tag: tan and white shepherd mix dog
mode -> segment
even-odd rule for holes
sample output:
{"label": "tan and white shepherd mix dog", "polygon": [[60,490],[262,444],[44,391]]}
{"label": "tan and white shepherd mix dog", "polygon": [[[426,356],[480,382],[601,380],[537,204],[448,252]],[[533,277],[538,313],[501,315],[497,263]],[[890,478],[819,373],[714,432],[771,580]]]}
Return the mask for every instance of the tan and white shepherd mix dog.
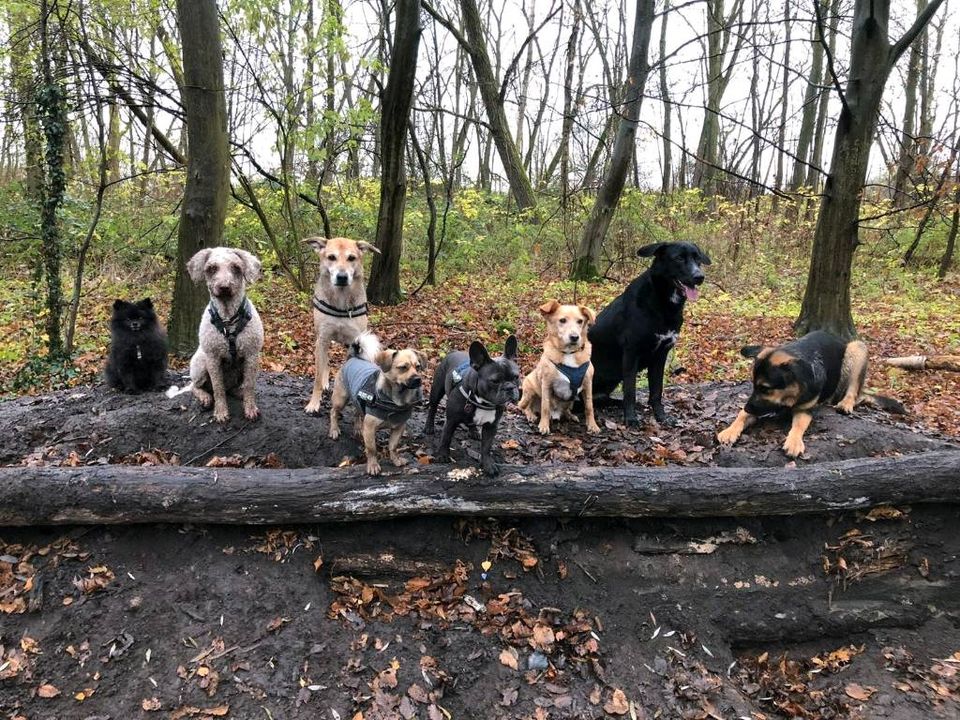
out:
{"label": "tan and white shepherd mix dog", "polygon": [[524,378],[519,406],[531,422],[539,420],[538,429],[541,434],[550,434],[550,419],[577,419],[570,410],[578,394],[582,392],[587,432],[596,434],[601,430],[595,420],[592,393],[593,366],[591,362],[591,345],[587,336],[588,327],[594,322],[595,314],[591,309],[582,305],[562,305],[552,298],[538,309],[547,322],[547,334],[544,340],[543,353],[536,367]]}
{"label": "tan and white shepherd mix dog", "polygon": [[315,346],[315,379],[311,396],[305,409],[307,413],[319,413],[322,395],[328,386],[330,375],[328,355],[331,340],[348,346],[368,328],[368,315],[363,266],[363,254],[368,251],[380,253],[376,247],[364,241],[356,241],[341,237],[329,238],[311,237],[304,240],[321,257],[321,269],[316,281],[312,304],[316,337]]}

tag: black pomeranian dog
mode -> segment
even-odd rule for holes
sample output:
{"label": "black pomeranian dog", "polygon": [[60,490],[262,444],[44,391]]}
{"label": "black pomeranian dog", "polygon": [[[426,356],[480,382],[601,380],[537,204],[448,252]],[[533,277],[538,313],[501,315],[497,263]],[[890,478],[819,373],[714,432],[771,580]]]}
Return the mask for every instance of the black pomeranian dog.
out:
{"label": "black pomeranian dog", "polygon": [[166,375],[168,350],[166,333],[158,322],[150,297],[135,303],[119,300],[114,301],[111,323],[111,347],[105,371],[107,382],[119,391],[132,393],[167,387]]}

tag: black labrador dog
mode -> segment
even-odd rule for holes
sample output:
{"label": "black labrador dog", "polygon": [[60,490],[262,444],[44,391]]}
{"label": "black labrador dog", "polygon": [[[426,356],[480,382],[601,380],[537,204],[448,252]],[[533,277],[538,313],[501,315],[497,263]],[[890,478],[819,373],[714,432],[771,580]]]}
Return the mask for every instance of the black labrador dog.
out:
{"label": "black labrador dog", "polygon": [[653,265],[628,285],[625,291],[599,313],[588,335],[593,346],[592,361],[594,366],[593,389],[595,399],[607,396],[622,382],[624,417],[627,426],[639,425],[636,410],[636,377],[639,370],[645,368],[648,374],[649,404],[658,423],[671,425],[677,422],[664,411],[662,399],[664,369],[668,354],[676,342],[683,320],[683,308],[687,300],[694,301],[699,297],[699,287],[706,278],[701,266],[711,264],[709,256],[693,243],[677,242],[651,244],[638,249],[639,257],[654,257]]}

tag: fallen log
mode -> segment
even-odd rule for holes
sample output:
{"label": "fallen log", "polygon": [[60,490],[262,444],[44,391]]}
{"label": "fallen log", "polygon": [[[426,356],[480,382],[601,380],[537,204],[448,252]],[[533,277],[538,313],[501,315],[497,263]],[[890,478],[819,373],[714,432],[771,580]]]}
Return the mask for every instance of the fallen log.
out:
{"label": "fallen log", "polygon": [[778,515],[862,508],[888,503],[956,502],[960,485],[960,451],[944,450],[911,455],[803,465],[791,468],[651,467],[507,466],[495,480],[479,476],[475,468],[452,468],[446,465],[414,466],[380,478],[369,478],[358,468],[261,469],[102,465],[77,468],[51,467],[0,467],[0,526],[165,522],[196,522],[246,524],[353,521],[420,515],[678,517]]}
{"label": "fallen log", "polygon": [[916,355],[900,357],[883,358],[882,362],[888,366],[911,370],[940,370],[960,372],[960,355]]}

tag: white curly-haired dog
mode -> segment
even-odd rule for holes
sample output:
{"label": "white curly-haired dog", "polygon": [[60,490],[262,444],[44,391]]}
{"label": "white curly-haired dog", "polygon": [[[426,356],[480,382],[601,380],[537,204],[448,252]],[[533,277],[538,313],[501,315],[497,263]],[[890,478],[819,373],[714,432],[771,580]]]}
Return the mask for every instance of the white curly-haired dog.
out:
{"label": "white curly-haired dog", "polygon": [[191,360],[190,367],[191,384],[181,390],[171,389],[170,396],[191,390],[204,409],[213,405],[213,417],[218,422],[225,422],[229,417],[226,393],[241,390],[245,417],[251,421],[259,417],[255,394],[255,385],[264,338],[263,325],[255,307],[246,295],[246,286],[260,278],[261,262],[253,254],[241,249],[215,247],[200,250],[187,263],[188,274],[196,282],[205,281],[210,295],[210,302],[203,315],[199,328],[199,346]]}

